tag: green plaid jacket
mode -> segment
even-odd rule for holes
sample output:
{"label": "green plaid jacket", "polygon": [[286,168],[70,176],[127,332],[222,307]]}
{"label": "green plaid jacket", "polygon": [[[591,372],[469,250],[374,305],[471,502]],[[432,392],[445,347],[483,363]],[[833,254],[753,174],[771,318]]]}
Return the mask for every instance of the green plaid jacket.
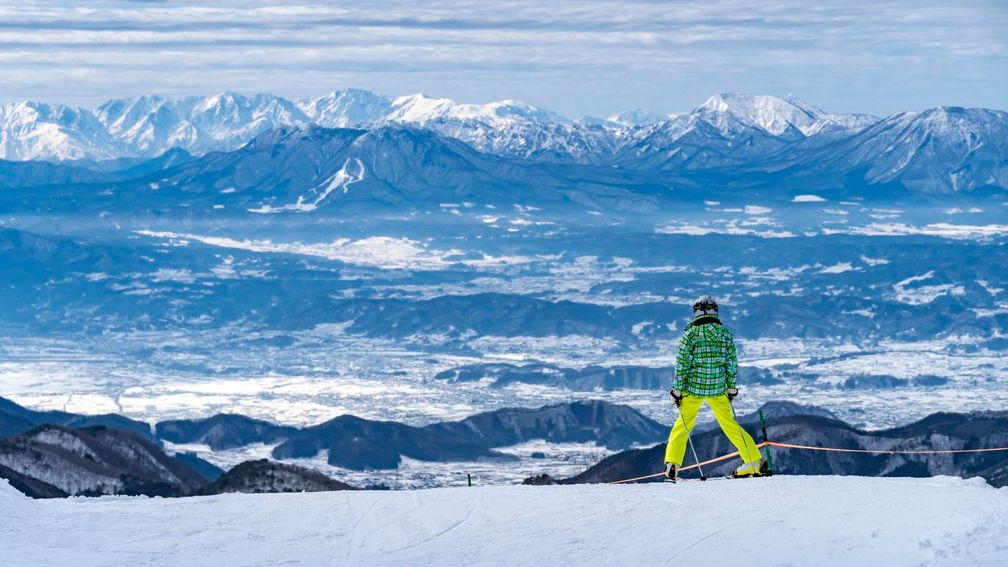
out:
{"label": "green plaid jacket", "polygon": [[728,328],[718,323],[708,323],[694,326],[698,316],[686,329],[680,342],[677,355],[675,378],[672,387],[700,397],[712,397],[722,395],[726,389],[734,388],[737,375],[737,353],[732,334]]}

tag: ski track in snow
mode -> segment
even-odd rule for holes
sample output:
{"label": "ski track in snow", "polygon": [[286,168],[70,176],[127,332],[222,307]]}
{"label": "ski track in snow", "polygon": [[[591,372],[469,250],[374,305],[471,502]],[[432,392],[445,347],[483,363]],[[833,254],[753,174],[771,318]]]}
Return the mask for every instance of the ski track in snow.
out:
{"label": "ski track in snow", "polygon": [[[257,209],[249,209],[249,212],[265,214],[278,213],[287,211],[298,212],[311,212],[316,210],[328,197],[332,193],[340,189],[344,195],[348,193],[350,185],[364,179],[365,169],[360,159],[356,158],[348,158],[344,163],[341,169],[319,186],[310,191],[319,194],[313,201],[305,203],[305,196],[298,197],[297,203],[276,207],[265,205]],[[351,163],[355,164],[355,172],[350,173]]]}
{"label": "ski track in snow", "polygon": [[412,491],[360,491],[305,494],[231,495],[177,499],[113,497],[31,501],[1,481],[0,564],[11,567],[43,565],[213,565],[219,567],[246,565],[507,565],[629,565],[672,561],[721,565],[752,563],[775,565],[969,565],[973,567],[1003,565],[1008,546],[1008,489],[994,489],[978,479],[826,477],[781,476],[740,482],[532,487],[518,486],[459,488]]}

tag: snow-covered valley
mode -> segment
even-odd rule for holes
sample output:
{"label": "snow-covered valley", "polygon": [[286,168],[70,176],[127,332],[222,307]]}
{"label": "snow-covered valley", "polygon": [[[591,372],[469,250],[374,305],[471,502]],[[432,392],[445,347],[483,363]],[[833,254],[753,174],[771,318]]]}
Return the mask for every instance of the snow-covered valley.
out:
{"label": "snow-covered valley", "polygon": [[[77,236],[47,234],[44,223],[26,216],[7,221],[4,281],[15,288],[5,313],[7,331],[0,340],[0,395],[33,409],[120,414],[146,422],[234,413],[286,425],[311,426],[345,414],[417,425],[460,419],[483,411],[591,399],[627,404],[663,424],[674,419],[666,391],[689,301],[701,292],[715,293],[738,340],[741,365],[739,411],[749,412],[774,399],[823,407],[858,428],[882,428],[905,424],[939,411],[968,412],[1008,407],[1008,358],[1005,354],[1006,283],[998,261],[1005,235],[962,228],[934,234],[821,234],[871,221],[873,215],[908,226],[930,226],[942,218],[977,217],[970,226],[1003,225],[1000,202],[981,213],[950,213],[930,207],[751,202],[690,205],[692,209],[634,225],[621,215],[568,218],[550,211],[438,206],[429,219],[312,219],[253,214],[254,223],[158,220],[154,227],[111,227],[104,220],[66,226]],[[567,477],[599,457],[577,446],[547,447],[544,459],[497,463],[446,463],[364,475],[327,466],[324,455],[301,463],[351,483],[412,487],[455,485],[464,470],[492,482],[513,482],[543,468]],[[672,215],[695,227],[690,215],[703,215],[705,227],[726,227],[724,232],[669,230]],[[194,446],[198,455],[225,468],[243,459]],[[754,223],[793,235],[781,238],[749,232]]]}
{"label": "snow-covered valley", "polygon": [[[268,349],[252,360],[244,348],[192,352],[181,348],[162,360],[131,360],[134,350],[94,352],[109,345],[7,339],[0,343],[0,395],[36,409],[69,411],[88,414],[118,413],[144,421],[204,417],[224,411],[296,426],[313,425],[344,413],[421,425],[503,407],[529,407],[581,399],[598,399],[629,405],[658,421],[671,422],[672,416],[665,387],[579,390],[545,384],[519,383],[495,387],[491,381],[453,382],[435,378],[440,371],[472,363],[530,364],[541,360],[579,368],[593,364],[665,367],[674,365],[676,340],[658,341],[651,349],[626,352],[598,349],[591,339],[552,343],[531,337],[524,341],[482,341],[490,352],[466,355],[403,347],[387,341],[325,333],[315,343]],[[1008,358],[974,338],[862,346],[834,341],[741,341],[743,367],[781,372],[781,382],[742,381],[738,408],[749,411],[768,401],[785,399],[826,408],[856,426],[875,428],[899,425],[938,411],[976,411],[1008,407],[1008,394],[994,386],[1008,377]],[[177,335],[143,334],[138,340],[176,346]],[[230,370],[226,373],[200,372],[209,358]],[[215,337],[196,334],[184,344],[211,346]],[[936,376],[934,384],[912,381],[919,376]]]}
{"label": "snow-covered valley", "polygon": [[757,561],[764,564],[843,566],[858,564],[897,566],[967,565],[973,567],[1002,566],[1008,543],[1003,527],[1008,521],[1008,493],[977,480],[940,477],[925,479],[778,476],[748,481],[719,481],[619,486],[482,486],[413,491],[349,491],[322,493],[257,495],[236,494],[178,499],[114,498],[31,501],[1,481],[0,563],[14,567],[73,564],[83,566],[211,564],[223,567],[261,565],[407,565],[420,563],[442,565],[601,565],[663,563],[743,564]]}

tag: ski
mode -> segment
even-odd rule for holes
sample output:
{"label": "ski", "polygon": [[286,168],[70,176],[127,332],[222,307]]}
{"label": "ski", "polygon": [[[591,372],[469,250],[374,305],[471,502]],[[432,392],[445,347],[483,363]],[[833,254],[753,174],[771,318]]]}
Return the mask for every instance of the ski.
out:
{"label": "ski", "polygon": [[664,479],[664,482],[674,484],[680,482],[700,482],[716,480],[744,479],[770,477],[774,475],[771,473],[759,474],[737,476],[730,474],[723,476],[717,476],[707,477],[703,479],[694,477],[679,477],[675,480],[668,479]]}
{"label": "ski", "polygon": [[727,477],[722,477],[716,476],[714,477],[706,477],[702,478],[692,477],[680,477],[675,480],[677,481],[666,480],[666,482],[674,483],[682,481],[693,482],[705,482],[711,480],[721,480]]}

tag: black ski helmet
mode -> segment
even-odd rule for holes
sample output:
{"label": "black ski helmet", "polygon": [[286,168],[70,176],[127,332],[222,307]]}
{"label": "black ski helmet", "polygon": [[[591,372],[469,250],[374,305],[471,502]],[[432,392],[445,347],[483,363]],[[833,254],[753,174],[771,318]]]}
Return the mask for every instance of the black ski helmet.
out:
{"label": "black ski helmet", "polygon": [[718,306],[715,300],[711,296],[703,295],[696,299],[693,303],[692,308],[694,317],[698,317],[704,315],[709,315],[718,316]]}

